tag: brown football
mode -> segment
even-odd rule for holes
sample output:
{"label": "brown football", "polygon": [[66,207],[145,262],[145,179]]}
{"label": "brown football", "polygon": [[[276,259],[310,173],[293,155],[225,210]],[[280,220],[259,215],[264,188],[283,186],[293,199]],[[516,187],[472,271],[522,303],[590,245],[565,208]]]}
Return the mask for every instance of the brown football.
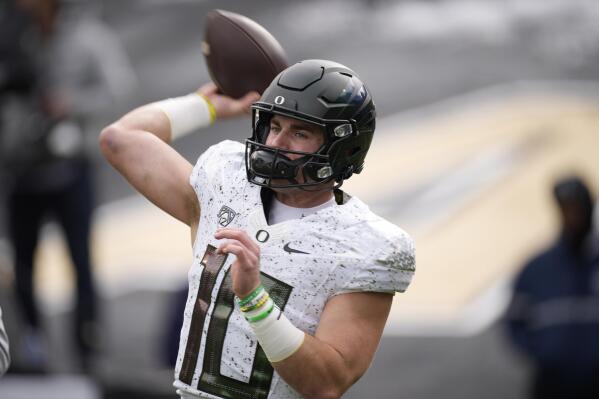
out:
{"label": "brown football", "polygon": [[212,79],[221,92],[234,98],[238,98],[250,91],[254,90],[262,93],[276,76],[288,66],[287,57],[283,48],[275,38],[263,27],[254,21],[242,15],[218,9],[207,12],[205,24],[205,33],[202,45],[202,50]]}

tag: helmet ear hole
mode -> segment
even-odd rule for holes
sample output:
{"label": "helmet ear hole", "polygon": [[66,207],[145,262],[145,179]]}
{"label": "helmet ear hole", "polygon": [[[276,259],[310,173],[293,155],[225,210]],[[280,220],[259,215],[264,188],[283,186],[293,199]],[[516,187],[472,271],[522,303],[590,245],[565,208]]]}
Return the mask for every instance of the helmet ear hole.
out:
{"label": "helmet ear hole", "polygon": [[351,165],[347,166],[341,175],[342,180],[345,180],[350,178],[355,171],[354,165]]}
{"label": "helmet ear hole", "polygon": [[357,146],[350,149],[347,152],[347,156],[351,158],[352,157],[356,154],[360,152],[361,151],[361,147]]}

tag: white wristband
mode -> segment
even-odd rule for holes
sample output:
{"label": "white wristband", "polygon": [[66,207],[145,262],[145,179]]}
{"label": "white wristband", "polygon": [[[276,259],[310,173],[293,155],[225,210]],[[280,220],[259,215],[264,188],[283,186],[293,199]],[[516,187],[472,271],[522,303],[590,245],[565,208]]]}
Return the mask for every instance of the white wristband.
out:
{"label": "white wristband", "polygon": [[215,111],[213,105],[203,96],[198,93],[192,93],[185,96],[167,99],[153,103],[156,106],[162,110],[166,114],[170,121],[171,131],[171,141],[186,135],[211,124],[215,118]]}
{"label": "white wristband", "polygon": [[287,358],[296,352],[302,344],[305,336],[304,332],[294,326],[280,310],[275,304],[274,310],[264,319],[254,323],[249,323],[253,329],[266,355],[270,362],[278,362]]}

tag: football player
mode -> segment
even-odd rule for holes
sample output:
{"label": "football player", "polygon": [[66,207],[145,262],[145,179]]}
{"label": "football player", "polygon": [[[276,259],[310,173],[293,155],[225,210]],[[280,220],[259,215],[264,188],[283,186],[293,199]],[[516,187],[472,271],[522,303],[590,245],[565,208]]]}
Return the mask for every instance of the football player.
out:
{"label": "football player", "polygon": [[[189,288],[174,383],[181,398],[338,398],[367,370],[377,348],[395,293],[405,291],[415,270],[413,242],[404,231],[372,213],[362,201],[339,190],[344,180],[361,171],[375,128],[375,108],[369,90],[351,69],[331,61],[308,60],[293,65],[277,76],[259,99],[256,92],[236,100],[217,93],[215,85],[207,84],[196,93],[150,104],[134,110],[103,130],[99,141],[105,158],[139,191],[160,208],[191,227],[194,259],[189,275]],[[193,166],[167,144],[172,140],[222,118],[244,114],[251,109],[253,134],[244,144],[226,140],[207,149]]]}

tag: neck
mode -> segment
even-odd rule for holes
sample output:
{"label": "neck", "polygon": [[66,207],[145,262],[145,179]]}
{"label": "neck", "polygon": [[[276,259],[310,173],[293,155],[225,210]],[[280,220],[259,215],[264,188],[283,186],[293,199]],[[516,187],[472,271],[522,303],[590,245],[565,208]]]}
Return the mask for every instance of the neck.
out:
{"label": "neck", "polygon": [[294,188],[296,189],[287,189],[275,190],[275,197],[281,202],[286,205],[297,208],[311,208],[325,203],[333,197],[333,190],[315,191],[307,191]]}

